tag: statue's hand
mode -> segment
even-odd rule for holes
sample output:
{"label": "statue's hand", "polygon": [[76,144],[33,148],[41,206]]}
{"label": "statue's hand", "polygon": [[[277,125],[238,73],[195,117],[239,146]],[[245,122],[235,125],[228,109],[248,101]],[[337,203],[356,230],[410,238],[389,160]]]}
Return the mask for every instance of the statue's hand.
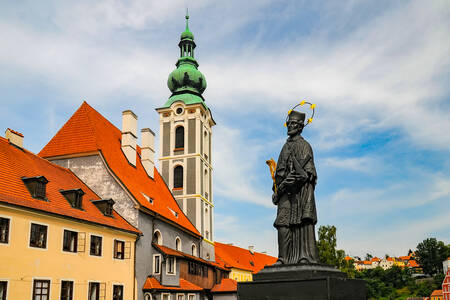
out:
{"label": "statue's hand", "polygon": [[273,193],[272,197],[272,201],[274,205],[277,205],[279,201],[278,195],[277,193]]}

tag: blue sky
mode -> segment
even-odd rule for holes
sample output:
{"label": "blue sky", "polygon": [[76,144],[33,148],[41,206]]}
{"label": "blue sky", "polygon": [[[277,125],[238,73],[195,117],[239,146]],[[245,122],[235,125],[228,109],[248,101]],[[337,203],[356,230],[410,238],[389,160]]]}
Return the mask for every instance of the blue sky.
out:
{"label": "blue sky", "polygon": [[[230,1],[189,1],[190,27],[197,43],[196,56],[208,84],[204,95],[217,123],[213,133],[215,224],[216,240],[246,247],[253,244],[256,249],[276,255],[276,232],[272,226],[277,209],[271,203],[271,179],[264,160],[277,157],[286,137],[283,125],[287,110],[304,98],[317,104],[315,121],[303,132],[313,147],[319,179],[316,191],[319,225],[329,224],[338,227],[338,246],[351,255],[364,255],[368,252],[378,255],[402,255],[429,236],[450,244],[450,3],[446,1]],[[38,152],[85,100],[119,128],[122,110],[131,109],[139,116],[139,127],[149,127],[159,132],[158,116],[154,109],[164,103],[170,95],[166,82],[179,54],[178,43],[184,24],[185,1],[2,1],[0,5],[0,90],[1,94],[0,129],[12,128],[25,134],[25,148]]]}

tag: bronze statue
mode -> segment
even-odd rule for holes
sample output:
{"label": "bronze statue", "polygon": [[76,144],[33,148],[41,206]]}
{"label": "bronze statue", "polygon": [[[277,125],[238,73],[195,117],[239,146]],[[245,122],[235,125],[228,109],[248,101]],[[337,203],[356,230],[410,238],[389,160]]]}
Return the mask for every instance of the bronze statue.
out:
{"label": "bronze statue", "polygon": [[282,149],[275,170],[275,163],[268,161],[273,176],[274,182],[273,189],[274,193],[272,197],[273,203],[278,206],[276,219],[274,225],[278,231],[278,240],[279,254],[277,264],[288,264],[305,263],[310,264],[319,262],[318,251],[316,243],[314,226],[317,222],[317,218],[314,194],[317,176],[314,164],[313,153],[312,149],[308,142],[301,136],[302,131],[305,125],[305,114],[291,110],[286,121],[288,138]]}

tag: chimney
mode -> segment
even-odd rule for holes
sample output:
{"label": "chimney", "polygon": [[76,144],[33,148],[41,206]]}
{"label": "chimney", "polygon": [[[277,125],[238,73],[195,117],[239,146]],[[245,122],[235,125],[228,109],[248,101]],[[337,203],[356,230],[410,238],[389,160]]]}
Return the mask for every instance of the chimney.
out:
{"label": "chimney", "polygon": [[121,147],[129,163],[136,167],[136,155],[137,133],[137,117],[131,110],[127,110],[122,112],[122,132]]}
{"label": "chimney", "polygon": [[5,138],[12,144],[21,148],[23,148],[23,141],[24,137],[23,134],[20,133],[9,128],[7,128],[7,129],[5,132]]}
{"label": "chimney", "polygon": [[254,254],[254,246],[251,246],[251,244],[248,248],[251,254]]}
{"label": "chimney", "polygon": [[150,177],[154,178],[154,165],[155,167],[154,158],[155,151],[154,148],[154,141],[155,135],[153,131],[148,128],[145,128],[141,130],[141,137],[142,141],[141,150],[141,161],[144,168],[147,173]]}

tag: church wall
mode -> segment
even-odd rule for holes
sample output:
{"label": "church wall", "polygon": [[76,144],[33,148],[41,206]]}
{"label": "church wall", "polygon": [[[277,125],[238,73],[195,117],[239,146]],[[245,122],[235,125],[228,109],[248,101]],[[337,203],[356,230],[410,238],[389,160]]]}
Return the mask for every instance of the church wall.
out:
{"label": "church wall", "polygon": [[134,207],[134,202],[112,176],[105,166],[103,161],[99,155],[93,155],[89,156],[77,157],[64,159],[50,160],[54,163],[69,169],[74,173],[99,196],[103,199],[111,198],[115,201],[114,208],[118,213],[134,226],[139,228],[137,211]]}
{"label": "church wall", "polygon": [[196,124],[195,119],[189,119],[188,122],[188,127],[189,131],[188,136],[188,153],[193,153],[195,152],[195,148],[196,142],[195,135],[196,131],[195,130]]}
{"label": "church wall", "polygon": [[162,140],[162,155],[165,156],[169,156],[170,154],[170,124],[169,122],[165,122],[163,123]]}
{"label": "church wall", "polygon": [[187,161],[187,175],[186,182],[187,180],[186,187],[186,193],[189,194],[195,194],[196,190],[196,173],[195,162],[195,158],[188,158]]}

